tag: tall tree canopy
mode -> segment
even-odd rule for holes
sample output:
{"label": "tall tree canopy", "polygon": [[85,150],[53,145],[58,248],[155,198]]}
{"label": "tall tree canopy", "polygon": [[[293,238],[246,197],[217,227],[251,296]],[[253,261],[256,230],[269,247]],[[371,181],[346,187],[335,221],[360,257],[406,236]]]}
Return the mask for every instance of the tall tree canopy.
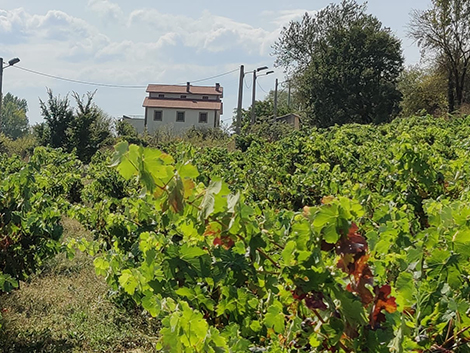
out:
{"label": "tall tree canopy", "polygon": [[28,131],[29,123],[27,115],[28,109],[27,102],[25,99],[21,99],[15,96],[8,92],[3,99],[3,104],[1,114],[1,127],[0,125],[1,132],[12,139],[16,139],[25,135]]}
{"label": "tall tree canopy", "polygon": [[35,132],[39,139],[40,143],[56,148],[60,147],[70,152],[74,150],[79,158],[85,162],[89,162],[91,158],[94,154],[111,135],[111,119],[99,108],[93,102],[94,93],[88,92],[85,96],[81,96],[77,93],[73,91],[73,96],[77,105],[75,110],[70,105],[68,97],[62,98],[53,95],[52,91],[47,89],[48,99],[46,102],[40,101],[41,110],[46,123],[35,127]]}
{"label": "tall tree canopy", "polygon": [[409,117],[416,114],[430,114],[436,116],[440,116],[448,110],[446,92],[446,74],[437,66],[424,68],[417,66],[413,66],[404,70],[400,76],[398,87],[402,94],[401,109],[400,115],[404,117]]}
{"label": "tall tree canopy", "polygon": [[[73,120],[73,109],[70,105],[70,102],[67,95],[64,99],[59,96],[54,96],[51,89],[47,89],[48,100],[45,102],[40,99],[40,104],[41,112],[46,122],[47,129],[44,129],[44,135],[39,137],[41,142],[54,148],[67,147],[68,143],[67,129],[69,128]],[[35,131],[40,131],[37,127]]]}
{"label": "tall tree canopy", "polygon": [[430,9],[422,11],[418,10],[414,10],[411,15],[409,35],[416,40],[418,44],[422,49],[424,54],[428,53],[433,54],[440,63],[447,69],[448,77],[448,107],[450,112],[459,108],[464,101],[466,84],[465,84],[470,58],[470,0],[431,0],[432,5]]}
{"label": "tall tree canopy", "polygon": [[313,15],[306,13],[301,22],[293,21],[282,30],[280,37],[273,47],[276,57],[276,65],[284,67],[295,83],[298,94],[308,115],[311,124],[321,126],[349,123],[378,123],[388,121],[398,113],[401,95],[396,87],[398,77],[403,67],[403,60],[400,41],[373,16],[366,13],[366,4],[360,5],[351,0],[345,0],[338,4],[332,4]]}

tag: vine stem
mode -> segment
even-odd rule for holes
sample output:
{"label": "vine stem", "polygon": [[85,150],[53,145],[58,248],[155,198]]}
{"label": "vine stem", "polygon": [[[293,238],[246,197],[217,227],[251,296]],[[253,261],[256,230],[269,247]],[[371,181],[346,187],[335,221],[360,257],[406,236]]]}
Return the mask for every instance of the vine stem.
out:
{"label": "vine stem", "polygon": [[259,248],[255,249],[264,257],[272,263],[276,268],[281,269],[281,267],[268,255],[262,250]]}
{"label": "vine stem", "polygon": [[470,329],[470,326],[468,326],[464,328],[459,331],[454,335],[446,340],[441,346],[443,346],[447,345],[451,341],[461,334]]}

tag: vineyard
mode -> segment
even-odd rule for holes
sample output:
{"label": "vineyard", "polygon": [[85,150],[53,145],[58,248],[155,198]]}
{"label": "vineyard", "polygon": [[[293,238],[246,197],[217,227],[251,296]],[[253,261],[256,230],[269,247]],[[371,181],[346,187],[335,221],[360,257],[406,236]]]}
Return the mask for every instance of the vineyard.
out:
{"label": "vineyard", "polygon": [[[236,137],[237,150],[218,147],[195,147],[183,142],[166,143],[157,149],[119,142],[112,152],[98,152],[86,166],[73,155],[41,147],[26,161],[14,156],[0,160],[0,293],[13,292],[55,254],[64,253],[71,258],[79,252],[92,256],[96,273],[104,277],[115,302],[142,311],[159,322],[157,351],[172,352],[470,352],[470,117],[446,120],[418,116],[378,126],[354,125],[294,132],[274,143],[250,135]],[[78,221],[93,235],[90,239],[62,239],[64,216]]]}

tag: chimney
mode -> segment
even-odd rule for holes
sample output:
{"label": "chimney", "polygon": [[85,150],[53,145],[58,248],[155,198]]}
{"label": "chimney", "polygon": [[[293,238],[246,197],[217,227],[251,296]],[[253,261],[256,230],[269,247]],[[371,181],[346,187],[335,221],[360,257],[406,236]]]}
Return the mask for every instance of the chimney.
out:
{"label": "chimney", "polygon": [[190,93],[190,82],[187,82],[186,89],[187,92]]}
{"label": "chimney", "polygon": [[219,92],[220,90],[220,84],[218,83],[216,83],[215,86],[216,91]]}

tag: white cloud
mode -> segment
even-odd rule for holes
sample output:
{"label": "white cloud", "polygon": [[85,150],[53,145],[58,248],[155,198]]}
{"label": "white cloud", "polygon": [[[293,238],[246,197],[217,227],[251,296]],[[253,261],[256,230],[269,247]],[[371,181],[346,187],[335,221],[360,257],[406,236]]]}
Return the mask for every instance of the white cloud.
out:
{"label": "white cloud", "polygon": [[153,37],[157,37],[165,33],[170,32],[175,34],[174,38],[179,38],[185,46],[213,52],[218,52],[230,49],[236,46],[241,47],[249,53],[254,54],[263,54],[266,47],[265,42],[270,36],[270,32],[263,29],[254,27],[245,23],[235,21],[227,17],[213,15],[208,11],[204,11],[200,17],[194,18],[188,16],[164,14],[154,9],[147,9],[143,10],[137,10],[131,13],[128,24],[129,27],[140,26],[144,26],[147,32],[151,33]]}
{"label": "white cloud", "polygon": [[305,13],[310,13],[308,14],[313,15],[317,13],[317,11],[311,11],[303,9],[296,9],[292,10],[283,10],[275,12],[271,11],[266,11],[262,14],[272,19],[272,23],[281,28],[288,25],[292,21],[297,21],[301,20]]}
{"label": "white cloud", "polygon": [[0,43],[6,41],[10,44],[17,45],[23,43],[29,43],[31,52],[35,50],[39,43],[46,43],[61,42],[50,46],[54,49],[48,53],[50,58],[55,57],[75,61],[91,56],[103,47],[108,45],[110,41],[107,36],[101,33],[94,27],[82,19],[71,16],[64,12],[56,10],[50,10],[44,15],[35,14],[33,15],[27,13],[24,9],[20,8],[9,11],[0,11]]}
{"label": "white cloud", "polygon": [[108,0],[88,0],[88,8],[97,13],[103,18],[107,21],[121,21],[123,18],[123,12],[119,5]]}

